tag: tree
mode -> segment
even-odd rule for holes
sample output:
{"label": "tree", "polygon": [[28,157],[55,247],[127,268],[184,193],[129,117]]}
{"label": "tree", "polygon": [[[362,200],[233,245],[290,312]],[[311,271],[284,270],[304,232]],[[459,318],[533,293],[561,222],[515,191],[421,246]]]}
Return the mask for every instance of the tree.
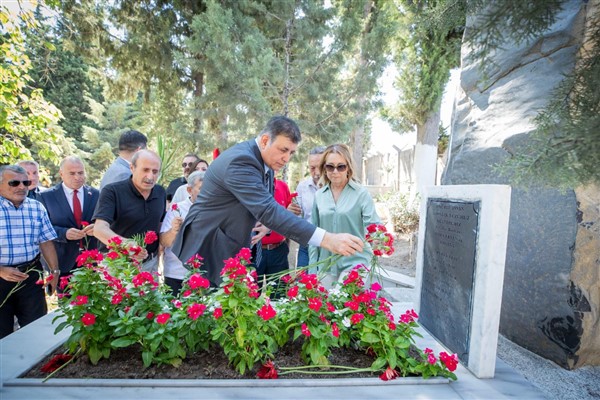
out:
{"label": "tree", "polygon": [[89,98],[102,103],[103,98],[101,85],[92,81],[89,74],[89,67],[81,56],[65,48],[62,37],[66,33],[61,24],[53,25],[49,19],[43,15],[41,5],[37,5],[34,15],[38,25],[37,29],[26,31],[26,39],[27,52],[32,64],[30,75],[32,79],[32,86],[43,90],[45,98],[52,102],[62,112],[63,118],[60,123],[67,137],[73,138],[77,144],[82,141],[83,126],[93,126],[93,122],[86,116],[90,113]]}
{"label": "tree", "polygon": [[[399,1],[398,5],[403,17],[406,29],[397,36],[395,60],[400,73],[395,84],[401,93],[402,98],[392,109],[385,111],[385,115],[400,131],[406,131],[416,125],[417,133],[417,141],[415,152],[416,193],[412,193],[413,197],[422,191],[423,186],[435,185],[437,154],[437,146],[440,118],[440,106],[444,88],[449,78],[449,70],[458,65],[461,41],[466,15],[464,4],[458,1],[419,1]],[[439,24],[434,18],[444,9],[446,20]]]}
{"label": "tree", "polygon": [[[57,163],[60,158],[60,147],[72,145],[65,137],[61,129],[57,124],[61,116],[60,110],[44,99],[42,90],[30,87],[32,79],[28,74],[31,68],[31,62],[25,51],[22,29],[9,23],[9,14],[4,8],[0,8],[0,32],[4,32],[0,37],[0,76],[2,80],[0,87],[0,147],[4,150],[0,154],[0,163],[13,163],[21,159],[34,158],[39,161],[47,161],[51,163]],[[31,14],[21,12],[19,17],[23,22],[24,29],[35,29],[36,23]]]}

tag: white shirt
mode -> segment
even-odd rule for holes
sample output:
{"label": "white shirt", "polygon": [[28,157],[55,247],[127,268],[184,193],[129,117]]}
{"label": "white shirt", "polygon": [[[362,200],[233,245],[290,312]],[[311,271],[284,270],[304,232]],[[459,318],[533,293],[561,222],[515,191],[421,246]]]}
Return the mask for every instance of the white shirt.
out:
{"label": "white shirt", "polygon": [[312,177],[309,177],[299,183],[296,189],[296,191],[298,194],[297,200],[302,209],[303,217],[306,220],[310,222],[311,218],[312,209],[316,192],[319,188],[313,181]]}
{"label": "white shirt", "polygon": [[[72,189],[66,186],[63,181],[62,186],[62,187],[70,207],[72,212],[73,212],[73,195],[74,189]],[[82,186],[81,188],[77,189],[78,191],[77,196],[79,199],[81,207],[82,212],[84,208],[84,187]]]}
{"label": "white shirt", "polygon": [[[169,278],[183,280],[185,277],[188,271],[183,265],[183,264],[179,259],[172,251],[170,247],[166,247],[164,251],[163,258],[164,276]],[[177,216],[185,218],[192,204],[189,198],[188,198],[183,201],[175,203],[172,203],[167,212],[161,226],[160,233],[164,233],[171,229],[173,219]],[[172,204],[177,204],[178,211],[173,211]]]}

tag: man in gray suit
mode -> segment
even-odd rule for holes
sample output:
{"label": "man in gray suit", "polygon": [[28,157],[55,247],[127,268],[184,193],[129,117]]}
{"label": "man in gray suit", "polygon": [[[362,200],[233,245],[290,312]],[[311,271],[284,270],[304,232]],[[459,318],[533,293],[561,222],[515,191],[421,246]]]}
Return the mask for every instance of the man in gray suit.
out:
{"label": "man in gray suit", "polygon": [[282,116],[272,118],[257,138],[235,145],[224,152],[211,164],[205,175],[203,187],[195,202],[192,206],[172,246],[172,251],[184,263],[193,255],[198,254],[204,258],[203,266],[212,285],[217,286],[221,283],[220,272],[223,267],[223,261],[236,255],[242,247],[250,247],[251,232],[257,221],[287,237],[303,245],[309,244],[325,248],[333,253],[347,256],[363,250],[363,240],[353,235],[342,233],[336,234],[327,232],[294,215],[276,202],[269,190],[273,174],[267,174],[270,170],[277,171],[285,166],[295,152],[301,139],[299,128],[293,120]]}

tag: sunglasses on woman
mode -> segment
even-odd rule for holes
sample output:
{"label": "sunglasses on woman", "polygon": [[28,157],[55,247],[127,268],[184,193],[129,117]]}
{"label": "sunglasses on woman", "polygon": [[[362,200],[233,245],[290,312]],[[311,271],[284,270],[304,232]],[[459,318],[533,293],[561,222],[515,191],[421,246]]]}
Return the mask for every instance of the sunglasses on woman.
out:
{"label": "sunglasses on woman", "polygon": [[22,183],[25,187],[29,187],[32,183],[32,181],[30,180],[18,181],[20,180],[11,180],[7,182],[10,187],[17,187]]}
{"label": "sunglasses on woman", "polygon": [[331,164],[327,164],[326,163],[325,168],[327,171],[328,172],[332,172],[335,170],[342,173],[346,171],[347,167],[347,165],[345,164],[340,164],[336,166],[335,166]]}

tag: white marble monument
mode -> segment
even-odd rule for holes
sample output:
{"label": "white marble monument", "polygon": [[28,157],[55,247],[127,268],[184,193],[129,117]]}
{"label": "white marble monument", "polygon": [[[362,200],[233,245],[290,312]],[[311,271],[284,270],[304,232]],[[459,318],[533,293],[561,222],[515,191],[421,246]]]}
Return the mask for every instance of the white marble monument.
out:
{"label": "white marble monument", "polygon": [[460,361],[478,378],[494,378],[504,273],[511,197],[511,187],[503,185],[448,185],[444,186],[427,187],[422,194],[418,245],[415,308],[420,315],[419,323],[453,353],[457,353]]}

